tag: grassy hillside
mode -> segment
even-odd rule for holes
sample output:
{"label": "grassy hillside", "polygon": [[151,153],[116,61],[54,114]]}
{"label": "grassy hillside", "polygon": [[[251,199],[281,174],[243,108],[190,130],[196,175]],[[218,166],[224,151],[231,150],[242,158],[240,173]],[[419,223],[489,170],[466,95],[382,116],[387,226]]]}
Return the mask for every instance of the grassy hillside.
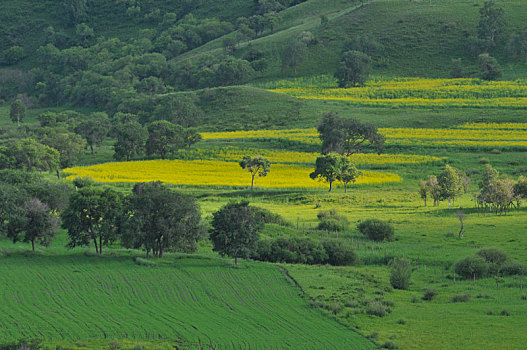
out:
{"label": "grassy hillside", "polygon": [[175,255],[157,263],[151,262],[145,266],[135,263],[128,254],[114,254],[100,258],[77,252],[71,253],[60,247],[36,255],[26,254],[10,247],[2,250],[0,281],[2,285],[0,309],[1,319],[0,338],[3,342],[25,338],[40,338],[51,344],[64,341],[117,340],[124,339],[149,341],[163,341],[185,348],[196,349],[199,343],[219,349],[250,349],[268,347],[286,349],[310,348],[314,346],[319,349],[372,348],[371,343],[335,321],[322,317],[318,311],[309,308],[307,303],[299,297],[297,289],[278,268],[272,265],[245,263],[239,268],[234,268],[231,262],[209,257]]}

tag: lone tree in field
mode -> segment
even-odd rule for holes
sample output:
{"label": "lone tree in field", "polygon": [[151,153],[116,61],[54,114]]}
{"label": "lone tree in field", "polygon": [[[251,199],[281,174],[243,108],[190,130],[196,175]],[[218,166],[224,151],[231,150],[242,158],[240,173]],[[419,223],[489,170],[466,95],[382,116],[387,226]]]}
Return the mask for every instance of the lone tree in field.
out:
{"label": "lone tree in field", "polygon": [[315,169],[310,175],[312,180],[318,179],[329,182],[329,193],[332,189],[332,185],[334,181],[338,180],[342,170],[342,156],[336,153],[331,153],[319,156],[316,160],[316,164]]}
{"label": "lone tree in field", "polygon": [[363,85],[368,79],[370,71],[371,59],[366,53],[354,50],[352,51],[348,51],[343,54],[339,67],[335,74],[338,81],[339,87],[344,88],[351,86]]}
{"label": "lone tree in field", "polygon": [[67,207],[61,215],[63,228],[67,229],[69,241],[68,247],[73,248],[79,246],[87,246],[93,241],[97,254],[102,254],[103,250],[103,245],[108,245],[117,239],[117,220],[122,214],[122,200],[118,193],[108,188],[104,189],[93,185],[80,188],[75,192],[71,196]]}
{"label": "lone tree in field", "polygon": [[372,149],[379,154],[384,151],[384,147],[385,137],[379,134],[377,129],[373,124],[364,123],[352,118],[345,119],[340,117],[336,112],[329,112],[324,114],[322,119],[317,128],[322,144],[322,154],[333,152],[348,156],[352,154],[366,151]]}
{"label": "lone tree in field", "polygon": [[293,67],[295,76],[297,73],[297,68],[300,63],[304,60],[307,53],[307,45],[304,41],[300,40],[296,40],[285,48],[282,54],[282,71],[284,71],[288,68]]}
{"label": "lone tree in field", "polygon": [[425,208],[427,206],[428,190],[427,181],[421,180],[419,182],[419,192],[418,190],[420,197],[424,200],[424,204]]}
{"label": "lone tree in field", "polygon": [[251,175],[251,192],[253,189],[254,183],[254,179],[260,177],[265,177],[270,170],[271,164],[269,160],[261,156],[249,157],[251,156],[245,156],[239,163],[242,169],[248,170]]}
{"label": "lone tree in field", "polygon": [[465,215],[464,211],[462,207],[460,207],[456,213],[457,216],[460,222],[461,227],[458,235],[459,239],[462,239],[464,234],[464,221]]}
{"label": "lone tree in field", "polygon": [[184,146],[188,149],[190,149],[192,145],[196,144],[197,143],[202,140],[202,136],[201,135],[196,129],[192,128],[188,128],[184,130],[183,138],[184,136]]}
{"label": "lone tree in field", "polygon": [[128,199],[127,216],[123,226],[122,242],[125,247],[138,249],[144,247],[148,259],[151,251],[154,257],[162,258],[166,250],[178,250],[188,252],[194,252],[196,248],[195,243],[203,234],[199,209],[194,198],[171,190],[159,182],[136,184]]}
{"label": "lone tree in field", "polygon": [[10,117],[13,122],[16,122],[18,127],[20,127],[20,124],[26,113],[26,108],[23,102],[19,99],[17,99],[11,104],[10,109]]}
{"label": "lone tree in field", "polygon": [[37,198],[33,198],[25,203],[24,206],[15,210],[16,214],[11,217],[8,227],[8,238],[12,239],[14,243],[21,241],[25,243],[31,242],[33,251],[35,251],[35,243],[47,246],[50,244],[58,229],[58,218],[53,214],[48,206]]}
{"label": "lone tree in field", "polygon": [[248,201],[243,201],[239,203],[231,203],[227,204],[221,208],[217,212],[213,213],[212,228],[210,235],[213,245],[213,250],[219,252],[222,257],[226,255],[235,259],[235,266],[238,262],[238,258],[249,258],[255,250],[259,235],[259,231],[264,228],[264,223],[260,216],[256,215],[255,211],[249,205]]}

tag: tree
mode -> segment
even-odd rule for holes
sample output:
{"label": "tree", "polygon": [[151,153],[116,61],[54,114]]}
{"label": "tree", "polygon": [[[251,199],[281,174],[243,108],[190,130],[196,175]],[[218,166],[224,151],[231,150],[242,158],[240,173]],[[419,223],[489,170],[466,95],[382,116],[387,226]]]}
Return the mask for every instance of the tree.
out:
{"label": "tree", "polygon": [[239,163],[242,169],[248,170],[251,175],[251,192],[253,189],[254,183],[254,179],[260,177],[265,177],[270,170],[271,164],[269,160],[261,156],[257,156],[253,157],[249,156],[245,156]]}
{"label": "tree", "polygon": [[515,33],[511,34],[507,47],[507,50],[510,56],[519,58],[527,61],[527,30],[522,33]]}
{"label": "tree", "polygon": [[58,227],[58,218],[51,211],[47,205],[36,198],[33,198],[26,202],[23,207],[19,209],[17,214],[11,217],[8,227],[8,236],[15,243],[19,241],[26,243],[31,242],[33,251],[35,251],[35,242],[44,246],[48,246],[51,242],[57,231]]}
{"label": "tree", "polygon": [[18,127],[20,127],[20,124],[26,113],[26,108],[24,104],[20,99],[17,99],[11,104],[10,109],[10,117],[14,124],[14,122],[16,122]]}
{"label": "tree", "polygon": [[443,199],[448,199],[449,203],[449,209],[450,209],[452,201],[463,192],[463,184],[462,180],[464,176],[459,170],[446,164],[444,171],[437,177],[439,188],[440,186],[441,191],[441,195]]}
{"label": "tree", "polygon": [[95,186],[87,186],[79,189],[72,194],[67,207],[62,214],[62,227],[68,231],[68,247],[73,248],[79,246],[87,246],[93,241],[97,254],[102,254],[104,245],[108,245],[117,239],[117,220],[122,214],[122,201],[120,195],[110,188],[103,188]]}
{"label": "tree", "polygon": [[430,195],[434,201],[433,205],[436,206],[438,205],[441,199],[441,195],[442,195],[438,180],[436,176],[434,175],[430,175],[427,180],[426,184],[428,191]]}
{"label": "tree", "polygon": [[79,135],[69,131],[63,127],[57,126],[52,126],[48,127],[42,127],[35,130],[35,133],[42,144],[43,144],[57,150],[60,156],[60,165],[63,169],[74,165],[77,161],[83,150],[86,146],[86,141]]}
{"label": "tree", "polygon": [[497,40],[502,33],[505,26],[504,11],[502,8],[496,7],[494,1],[487,1],[480,9],[480,20],[478,26],[478,39],[486,41],[486,51],[495,47]]}
{"label": "tree", "polygon": [[107,135],[110,127],[109,121],[107,117],[104,113],[99,114],[95,114],[91,116],[86,120],[82,121],[75,129],[75,132],[85,138],[88,146],[90,147],[91,153],[93,156],[95,153],[94,146],[99,146],[103,142]]}
{"label": "tree", "polygon": [[0,182],[0,236],[8,232],[9,223],[11,218],[15,217],[16,218],[21,216],[21,209],[28,198],[28,195],[26,191],[18,186],[4,181]]}
{"label": "tree", "polygon": [[353,118],[343,119],[335,112],[329,112],[324,114],[322,119],[317,127],[322,144],[322,153],[336,152],[348,156],[355,153],[362,152],[369,148],[375,149],[379,154],[383,152],[385,140],[383,136],[378,133],[377,129],[374,125],[361,122]]}
{"label": "tree", "polygon": [[244,258],[248,258],[252,255],[256,248],[256,244],[258,240],[259,232],[264,226],[264,222],[255,215],[255,211],[250,207],[248,201],[243,201],[239,203],[228,203],[213,214],[213,218],[211,223],[212,229],[210,233],[210,237],[213,244],[213,250],[220,253],[220,255],[225,256],[234,257],[235,261],[235,265],[237,265],[239,257]]}
{"label": "tree", "polygon": [[457,216],[461,226],[458,235],[459,239],[462,239],[464,234],[464,221],[465,215],[464,211],[462,207],[460,207],[456,213]]}
{"label": "tree", "polygon": [[341,173],[342,165],[341,167],[342,158],[339,154],[335,153],[329,153],[318,157],[317,156],[315,170],[309,175],[313,180],[318,179],[325,181],[329,183],[329,193],[332,189],[332,183],[338,179]]}
{"label": "tree", "polygon": [[456,58],[458,59],[452,59],[451,62],[451,69],[450,74],[452,78],[462,78],[464,75],[464,73],[461,58]]}
{"label": "tree", "polygon": [[0,147],[0,168],[5,168],[20,169],[26,171],[35,171],[33,170],[46,171],[57,170],[59,166],[59,162],[60,156],[58,151],[52,148],[42,144],[33,139],[22,139],[20,140],[14,140],[9,143],[9,146],[4,148]]}
{"label": "tree", "polygon": [[424,205],[426,208],[427,204],[427,199],[429,190],[427,185],[427,181],[421,180],[419,182],[419,193],[420,197],[424,200]]}
{"label": "tree", "polygon": [[344,183],[344,192],[347,193],[347,187],[350,182],[354,184],[358,177],[362,175],[362,174],[355,166],[348,157],[341,156],[341,167],[339,171],[338,180]]}
{"label": "tree", "polygon": [[224,86],[241,85],[246,83],[254,74],[254,70],[249,62],[245,60],[232,57],[228,57],[228,58],[221,62],[218,66],[216,73],[216,77],[217,85]]}
{"label": "tree", "polygon": [[497,60],[493,57],[486,54],[480,54],[478,58],[478,62],[482,73],[482,78],[486,80],[495,80],[499,78],[504,74]]}
{"label": "tree", "polygon": [[222,42],[222,46],[225,51],[231,55],[233,55],[236,47],[236,41],[234,38],[230,37],[225,37]]}
{"label": "tree", "polygon": [[118,125],[115,131],[116,137],[116,141],[114,145],[114,158],[117,160],[123,160],[130,161],[134,155],[141,155],[144,151],[146,141],[148,133],[142,125],[134,121],[132,121],[127,123]]}
{"label": "tree", "polygon": [[298,66],[305,58],[307,54],[307,46],[305,42],[300,40],[296,40],[286,47],[282,53],[282,71],[291,67],[295,68],[294,69],[294,73],[296,76]]}
{"label": "tree", "polygon": [[122,240],[125,247],[132,248],[144,248],[148,258],[151,251],[155,257],[162,258],[165,251],[169,249],[177,249],[189,252],[195,251],[196,247],[195,242],[202,236],[203,230],[199,209],[194,198],[171,190],[159,182],[136,184],[128,200],[127,214]]}
{"label": "tree", "polygon": [[146,142],[146,151],[148,155],[159,154],[162,159],[166,159],[167,155],[178,150],[185,145],[184,140],[183,129],[180,125],[176,125],[164,120],[151,123],[148,127],[149,136]]}
{"label": "tree", "polygon": [[188,128],[184,130],[184,144],[187,149],[190,149],[192,145],[196,144],[197,143],[202,140],[202,136],[201,135],[196,129],[192,128]]}
{"label": "tree", "polygon": [[362,52],[358,51],[348,51],[343,54],[339,67],[335,75],[338,81],[339,87],[345,87],[361,85],[365,83],[369,76],[371,60],[369,56]]}

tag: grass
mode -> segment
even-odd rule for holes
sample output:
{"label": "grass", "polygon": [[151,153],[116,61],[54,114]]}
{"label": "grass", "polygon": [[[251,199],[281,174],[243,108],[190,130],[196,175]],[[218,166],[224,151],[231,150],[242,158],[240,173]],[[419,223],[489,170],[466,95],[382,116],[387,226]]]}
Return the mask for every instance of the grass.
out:
{"label": "grass", "polygon": [[136,265],[129,253],[113,251],[100,258],[78,250],[70,252],[60,247],[61,237],[56,246],[32,255],[24,246],[13,247],[3,242],[0,276],[2,285],[0,311],[1,318],[0,339],[8,341],[24,338],[40,338],[51,344],[67,341],[88,341],[98,339],[163,340],[184,348],[195,348],[198,343],[223,349],[232,349],[267,346],[283,348],[304,348],[310,346],[329,348],[346,348],[350,347],[373,348],[369,342],[339,323],[324,317],[298,296],[298,292],[290,280],[273,265],[245,262],[235,269],[230,261],[207,256],[172,255],[153,266]]}

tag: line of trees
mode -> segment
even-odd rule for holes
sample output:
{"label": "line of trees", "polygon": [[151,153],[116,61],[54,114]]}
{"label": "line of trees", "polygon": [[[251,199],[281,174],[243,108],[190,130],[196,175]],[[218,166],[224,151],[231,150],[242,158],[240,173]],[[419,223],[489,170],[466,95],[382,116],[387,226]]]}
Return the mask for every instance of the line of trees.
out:
{"label": "line of trees", "polygon": [[424,202],[425,207],[429,196],[433,199],[433,205],[436,206],[443,200],[448,200],[449,209],[455,200],[455,199],[466,192],[470,181],[470,179],[464,172],[449,165],[446,165],[443,171],[438,175],[430,175],[427,180],[421,180],[419,183],[419,193]]}

